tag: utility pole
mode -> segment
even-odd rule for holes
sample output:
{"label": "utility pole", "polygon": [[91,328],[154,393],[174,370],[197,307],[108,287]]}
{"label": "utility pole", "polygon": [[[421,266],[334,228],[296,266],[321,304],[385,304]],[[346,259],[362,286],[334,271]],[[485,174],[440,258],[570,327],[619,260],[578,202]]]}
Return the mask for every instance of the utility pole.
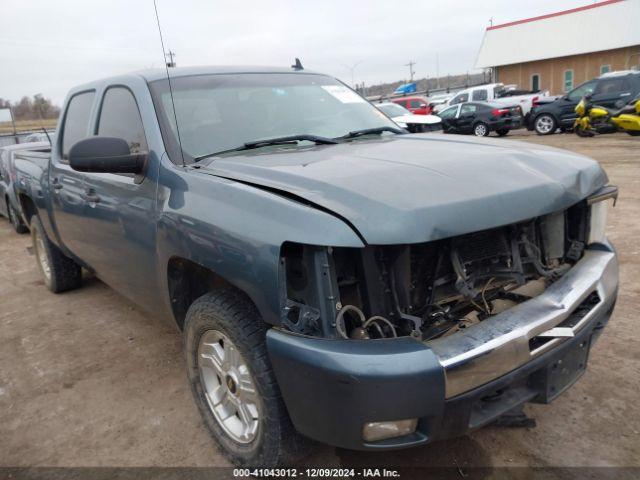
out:
{"label": "utility pole", "polygon": [[440,87],[439,78],[440,80],[439,71],[439,55],[440,54],[436,53],[436,89],[439,89]]}
{"label": "utility pole", "polygon": [[356,89],[358,87],[355,85],[354,78],[354,74],[355,68],[359,65],[365,61],[361,60],[351,65],[343,64],[342,65],[343,67],[349,70],[350,70],[351,78],[351,84],[352,88]]}
{"label": "utility pole", "polygon": [[409,63],[404,65],[409,67],[410,75],[410,82],[413,82],[414,78],[414,73],[413,66],[417,64],[415,63],[417,62],[409,61]]}
{"label": "utility pole", "polygon": [[165,64],[168,68],[172,68],[176,66],[176,64],[174,61],[174,57],[177,55],[172,51],[170,49],[168,53],[165,53],[165,57],[168,57],[169,61]]}

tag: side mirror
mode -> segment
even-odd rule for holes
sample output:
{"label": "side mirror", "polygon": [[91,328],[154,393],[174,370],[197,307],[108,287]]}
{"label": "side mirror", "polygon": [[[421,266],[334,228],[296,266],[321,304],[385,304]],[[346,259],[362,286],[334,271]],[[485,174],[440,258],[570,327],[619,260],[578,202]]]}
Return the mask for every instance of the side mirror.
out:
{"label": "side mirror", "polygon": [[138,174],[143,172],[146,161],[147,154],[131,154],[128,143],[124,139],[118,138],[94,136],[79,141],[72,146],[69,152],[69,163],[72,169],[83,172],[112,173],[127,173]]}

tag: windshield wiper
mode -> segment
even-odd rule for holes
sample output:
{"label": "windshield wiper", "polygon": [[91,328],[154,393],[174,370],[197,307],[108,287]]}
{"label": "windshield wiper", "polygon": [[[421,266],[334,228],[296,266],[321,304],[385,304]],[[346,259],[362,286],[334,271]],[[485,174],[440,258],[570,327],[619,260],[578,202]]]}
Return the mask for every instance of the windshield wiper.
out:
{"label": "windshield wiper", "polygon": [[226,153],[240,151],[249,150],[266,146],[275,145],[297,144],[300,141],[309,141],[318,144],[336,144],[340,141],[331,138],[307,134],[302,134],[296,135],[278,137],[247,142],[238,147],[196,157],[193,161],[197,162],[204,159]]}
{"label": "windshield wiper", "polygon": [[381,127],[371,128],[353,131],[350,132],[342,137],[338,137],[338,139],[349,139],[372,134],[380,134],[384,132],[389,132],[397,134],[405,134],[405,131],[399,128],[388,126],[383,126]]}

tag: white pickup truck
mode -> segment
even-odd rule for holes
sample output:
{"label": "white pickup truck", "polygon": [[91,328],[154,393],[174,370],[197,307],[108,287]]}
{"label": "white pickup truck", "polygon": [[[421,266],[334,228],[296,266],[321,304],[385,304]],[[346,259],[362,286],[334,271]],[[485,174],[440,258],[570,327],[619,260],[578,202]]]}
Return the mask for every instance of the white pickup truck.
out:
{"label": "white pickup truck", "polygon": [[513,106],[518,105],[522,108],[523,115],[527,115],[530,111],[533,105],[542,97],[548,97],[549,91],[526,91],[516,89],[514,85],[505,85],[501,83],[493,83],[469,88],[459,92],[448,102],[447,106],[472,101],[479,101],[503,104],[506,106]]}

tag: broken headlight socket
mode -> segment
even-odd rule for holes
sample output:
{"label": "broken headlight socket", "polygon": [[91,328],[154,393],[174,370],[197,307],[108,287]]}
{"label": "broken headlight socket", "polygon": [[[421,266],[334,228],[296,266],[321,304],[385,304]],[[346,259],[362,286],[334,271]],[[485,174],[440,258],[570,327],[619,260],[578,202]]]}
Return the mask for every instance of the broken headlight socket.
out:
{"label": "broken headlight socket", "polygon": [[587,244],[598,243],[602,243],[606,240],[605,230],[606,228],[607,214],[609,206],[609,200],[613,200],[613,206],[617,202],[618,192],[617,187],[612,186],[608,186],[602,188],[593,195],[587,198],[587,203],[590,207],[590,215],[588,240]]}
{"label": "broken headlight socket", "polygon": [[367,442],[372,442],[405,436],[414,433],[417,427],[418,419],[413,419],[399,420],[395,421],[375,422],[369,422],[364,424],[363,429],[363,439]]}

